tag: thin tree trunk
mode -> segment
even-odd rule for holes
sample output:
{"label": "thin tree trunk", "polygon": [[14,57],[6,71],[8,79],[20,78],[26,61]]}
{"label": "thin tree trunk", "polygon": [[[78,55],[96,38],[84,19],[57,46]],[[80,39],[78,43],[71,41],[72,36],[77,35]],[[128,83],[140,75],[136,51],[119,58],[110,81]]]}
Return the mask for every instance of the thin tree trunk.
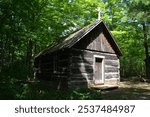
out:
{"label": "thin tree trunk", "polygon": [[2,70],[2,68],[3,64],[2,66],[3,60],[3,47],[2,38],[0,41],[0,74]]}
{"label": "thin tree trunk", "polygon": [[12,40],[13,40],[13,39],[10,41],[9,48],[9,66],[12,70],[12,66],[14,61],[14,45]]}
{"label": "thin tree trunk", "polygon": [[144,43],[145,53],[146,59],[145,60],[146,74],[147,79],[150,79],[150,60],[148,48],[147,34],[146,23],[145,22],[141,25],[143,25],[143,29],[144,39]]}
{"label": "thin tree trunk", "polygon": [[35,69],[35,65],[34,60],[36,52],[37,54],[37,49],[36,40],[34,43],[33,51],[34,49],[33,54],[33,78],[35,81],[36,77],[35,72],[36,74]]}
{"label": "thin tree trunk", "polygon": [[27,47],[27,59],[26,57],[27,62],[26,60],[27,66],[27,79],[30,80],[32,79],[33,75],[33,64],[32,66],[33,59],[32,54],[33,56],[33,41],[30,39],[29,39]]}

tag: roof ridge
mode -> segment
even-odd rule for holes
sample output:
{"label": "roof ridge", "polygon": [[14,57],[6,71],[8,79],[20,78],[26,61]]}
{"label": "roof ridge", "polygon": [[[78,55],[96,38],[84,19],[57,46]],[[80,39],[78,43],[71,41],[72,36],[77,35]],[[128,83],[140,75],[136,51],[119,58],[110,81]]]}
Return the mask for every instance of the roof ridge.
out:
{"label": "roof ridge", "polygon": [[104,22],[102,21],[104,20],[96,20],[95,22],[84,27],[73,33],[69,35],[65,38],[56,42],[55,44],[45,49],[38,54],[35,58],[39,57],[38,56],[54,52],[55,51],[62,50],[60,49],[70,48],[74,45],[79,41],[90,32],[101,23],[102,23],[108,32],[112,39],[113,45],[114,43],[116,47],[114,47],[115,49],[116,52],[117,50],[118,55],[121,55],[121,52],[119,47],[113,38],[112,34],[111,33],[108,29]]}

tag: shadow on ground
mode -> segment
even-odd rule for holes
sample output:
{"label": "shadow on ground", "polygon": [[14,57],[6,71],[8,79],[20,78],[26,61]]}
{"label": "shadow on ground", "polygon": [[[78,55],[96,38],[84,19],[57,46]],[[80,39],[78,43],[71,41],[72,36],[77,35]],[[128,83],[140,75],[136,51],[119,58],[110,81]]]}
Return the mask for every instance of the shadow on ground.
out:
{"label": "shadow on ground", "polygon": [[120,83],[119,88],[114,90],[108,91],[103,91],[102,94],[102,99],[107,100],[150,100],[150,83],[138,82],[128,81],[124,81]]}

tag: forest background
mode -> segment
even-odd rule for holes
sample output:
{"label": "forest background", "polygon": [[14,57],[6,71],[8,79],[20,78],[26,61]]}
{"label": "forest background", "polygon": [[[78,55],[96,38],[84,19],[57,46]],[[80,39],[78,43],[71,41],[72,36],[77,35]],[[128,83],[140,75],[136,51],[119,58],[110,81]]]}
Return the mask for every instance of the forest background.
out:
{"label": "forest background", "polygon": [[[34,57],[42,50],[50,45],[54,44],[58,40],[65,36],[70,34],[75,31],[97,20],[98,14],[97,8],[100,7],[101,13],[101,19],[103,19],[115,38],[118,44],[122,51],[123,55],[120,59],[121,67],[121,78],[126,78],[134,76],[139,78],[144,77],[150,78],[150,72],[148,72],[150,69],[150,57],[149,53],[150,49],[147,47],[150,47],[150,0],[0,0],[0,79],[1,87],[0,89],[4,91],[8,89],[13,89],[12,94],[16,86],[11,85],[17,82],[30,81],[34,81],[33,73],[34,69]],[[23,89],[29,87],[23,84],[24,85],[20,86],[24,88],[19,92],[27,91]],[[23,93],[18,93],[15,95],[23,96]],[[7,97],[10,96],[10,94],[6,94]],[[2,85],[5,84],[5,87]]]}

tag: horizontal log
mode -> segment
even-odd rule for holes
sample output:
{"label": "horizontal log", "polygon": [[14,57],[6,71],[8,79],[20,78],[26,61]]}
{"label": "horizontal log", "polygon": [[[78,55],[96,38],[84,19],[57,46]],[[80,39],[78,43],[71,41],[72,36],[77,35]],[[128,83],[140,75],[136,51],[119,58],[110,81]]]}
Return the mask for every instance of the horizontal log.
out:
{"label": "horizontal log", "polygon": [[102,55],[106,55],[117,56],[115,53],[110,53],[102,51],[88,50],[89,49],[83,50],[72,48],[72,52],[73,51],[76,53],[81,54],[85,54],[87,53],[90,54],[88,53],[93,54],[99,55],[98,54]]}
{"label": "horizontal log", "polygon": [[68,68],[64,66],[65,67],[58,66],[58,71],[66,71]]}
{"label": "horizontal log", "polygon": [[71,64],[72,68],[81,68],[90,69],[88,68],[92,69],[93,69],[93,68],[92,64],[88,63],[73,63]]}
{"label": "horizontal log", "polygon": [[93,56],[94,55],[104,56],[106,60],[107,59],[114,60],[118,60],[118,58],[116,54],[113,54],[101,52],[92,52]]}
{"label": "horizontal log", "polygon": [[87,55],[77,55],[79,56],[72,55],[72,57],[77,58],[79,58],[81,60],[86,60],[94,58],[93,57],[93,55],[85,56]]}
{"label": "horizontal log", "polygon": [[80,74],[72,74],[71,76],[71,80],[72,78],[81,79],[85,79],[92,80],[93,78],[93,74],[82,73]]}
{"label": "horizontal log", "polygon": [[[40,68],[43,69],[49,69],[47,68],[52,69],[54,67],[54,63],[53,62],[51,63],[43,64],[43,62],[40,66]],[[68,65],[69,64],[68,61],[59,63],[58,64],[57,60],[55,64],[58,66],[56,67],[63,67]]]}
{"label": "horizontal log", "polygon": [[105,78],[107,79],[116,78],[120,79],[118,78],[120,77],[119,74],[114,74],[108,73],[110,74],[105,74]]}
{"label": "horizontal log", "polygon": [[88,51],[85,51],[73,49],[72,48],[71,55],[74,56],[85,58],[91,58],[93,56],[92,52]]}
{"label": "horizontal log", "polygon": [[77,57],[73,56],[72,59],[72,63],[86,63],[93,64],[93,58],[87,58]]}
{"label": "horizontal log", "polygon": [[115,67],[105,67],[105,71],[106,73],[113,72],[119,72],[119,68]]}
{"label": "horizontal log", "polygon": [[89,54],[91,54],[93,52],[91,51],[84,50],[73,48],[71,50],[71,54],[74,55]]}
{"label": "horizontal log", "polygon": [[66,74],[68,73],[65,71],[56,71],[52,70],[54,71],[41,71],[36,73],[49,74],[63,74],[61,75]]}
{"label": "horizontal log", "polygon": [[116,56],[109,55],[105,55],[105,59],[114,60],[118,60],[118,57]]}
{"label": "horizontal log", "polygon": [[53,60],[53,56],[48,57],[50,56],[44,56],[41,58],[41,62],[44,63],[49,62],[47,61],[52,61]]}
{"label": "horizontal log", "polygon": [[41,62],[38,64],[43,65],[49,65],[53,63],[52,61],[48,61],[46,62]]}
{"label": "horizontal log", "polygon": [[43,72],[50,72],[54,70],[50,68],[43,68],[45,69],[41,69],[38,71]]}
{"label": "horizontal log", "polygon": [[66,62],[57,63],[57,67],[67,67],[69,65],[69,61],[64,61]]}
{"label": "horizontal log", "polygon": [[105,59],[112,60],[118,60],[118,58],[116,54],[112,54],[108,53],[98,52],[86,50],[82,50],[74,49],[73,48],[72,55],[80,58],[92,58],[93,60],[93,55],[98,55],[106,57],[105,58]]}
{"label": "horizontal log", "polygon": [[40,70],[42,71],[38,71],[35,73],[44,74],[51,74],[51,75],[55,74],[53,75],[58,74],[63,74],[61,75],[66,74],[68,73],[65,71],[60,71],[56,70],[58,71],[50,70]]}
{"label": "horizontal log", "polygon": [[81,73],[90,73],[88,74],[93,73],[93,69],[91,68],[87,68],[81,67],[79,68],[73,68],[71,69],[71,73],[78,73],[76,74]]}
{"label": "horizontal log", "polygon": [[58,61],[59,63],[63,63],[66,62],[64,63],[68,62],[69,59],[59,59]]}
{"label": "horizontal log", "polygon": [[93,72],[92,74],[90,73],[91,74],[87,73],[78,73],[76,74],[71,74],[73,77],[73,75],[82,76],[93,75]]}
{"label": "horizontal log", "polygon": [[52,69],[53,68],[53,64],[49,65],[51,64],[44,64],[46,65],[42,64],[38,67],[41,69]]}
{"label": "horizontal log", "polygon": [[59,59],[63,59],[61,58],[66,59],[69,57],[69,53],[65,53],[61,54],[63,53],[59,53],[59,55],[57,55]]}
{"label": "horizontal log", "polygon": [[119,60],[105,60],[105,66],[108,66],[119,67],[120,63],[119,64]]}

